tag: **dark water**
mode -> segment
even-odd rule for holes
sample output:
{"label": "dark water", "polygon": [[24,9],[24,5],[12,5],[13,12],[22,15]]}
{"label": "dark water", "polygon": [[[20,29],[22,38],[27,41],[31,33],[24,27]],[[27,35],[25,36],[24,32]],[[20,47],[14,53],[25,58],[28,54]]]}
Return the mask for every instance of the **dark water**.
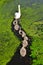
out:
{"label": "dark water", "polygon": [[10,62],[7,63],[7,65],[31,65],[32,64],[32,60],[30,56],[29,57],[30,53],[30,51],[27,46],[27,55],[25,57],[21,57],[19,51],[20,53],[21,44],[17,49],[16,53],[14,55],[10,61]]}
{"label": "dark water", "polygon": [[[29,55],[31,54],[31,50],[30,47],[32,40],[31,42],[31,37],[27,37],[29,38],[28,43],[29,44],[26,49],[27,51],[27,55],[25,57],[21,57],[20,53],[20,49],[22,46],[22,44],[20,44],[20,45],[17,49],[17,50],[12,58],[7,64],[8,65],[31,65],[32,63],[32,59]],[[19,39],[19,40],[23,40],[23,38],[19,35],[18,31],[14,31],[13,21],[11,25],[12,26],[12,30],[15,36],[16,35]],[[18,23],[20,27],[22,26]],[[23,28],[22,30],[24,31]]]}

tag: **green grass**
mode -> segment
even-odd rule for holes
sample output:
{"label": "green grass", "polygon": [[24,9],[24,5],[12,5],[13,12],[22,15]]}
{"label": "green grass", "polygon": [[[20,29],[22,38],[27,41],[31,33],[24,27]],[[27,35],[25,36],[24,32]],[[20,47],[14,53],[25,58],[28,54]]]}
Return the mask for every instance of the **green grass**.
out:
{"label": "green grass", "polygon": [[33,64],[31,65],[38,65],[42,64],[43,65],[43,15],[42,10],[43,12],[42,5],[40,5],[40,6],[37,10],[29,7],[25,9],[22,9],[22,14],[23,14],[21,18],[21,21],[23,22],[20,22],[22,26],[22,28],[26,31],[27,35],[31,36],[32,38],[32,46],[30,46],[30,47],[32,51],[31,50],[31,55],[29,56],[32,56],[33,60]]}
{"label": "green grass", "polygon": [[[14,51],[15,53],[18,46],[20,43],[19,39],[15,36],[11,30],[11,23],[13,19],[13,17],[12,13],[13,15],[12,11],[14,8],[13,1],[9,2],[9,0],[7,4],[7,0],[5,4],[4,3],[3,1],[4,6],[3,7],[0,3],[1,8],[0,6],[1,10],[0,8],[0,65],[6,65],[6,64],[11,58],[14,54]],[[11,6],[11,4],[12,4],[12,5]]]}
{"label": "green grass", "polygon": [[[21,22],[20,23],[23,29],[26,31],[27,35],[32,37],[32,46],[30,46],[31,50],[32,48],[31,55],[33,59],[33,64],[31,65],[38,65],[42,64],[43,65],[43,5],[39,4],[38,6],[38,4],[34,4],[34,5],[31,6],[33,7],[23,7],[22,5],[21,9],[22,15],[20,20]],[[17,48],[20,44],[20,40],[15,36],[11,30],[11,23],[14,17],[14,14],[17,8],[16,6],[18,5],[16,5],[17,3],[15,5],[15,1],[13,0],[6,0],[8,1],[4,0],[1,0],[0,3],[0,65],[6,65],[7,62],[11,60],[11,58],[14,54],[15,53]]]}

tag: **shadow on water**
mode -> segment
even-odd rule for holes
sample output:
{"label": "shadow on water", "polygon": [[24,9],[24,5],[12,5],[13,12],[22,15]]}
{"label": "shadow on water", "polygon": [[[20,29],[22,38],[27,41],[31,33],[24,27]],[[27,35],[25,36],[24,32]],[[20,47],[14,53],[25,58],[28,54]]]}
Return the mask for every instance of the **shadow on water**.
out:
{"label": "shadow on water", "polygon": [[[31,39],[32,38],[28,37],[30,40],[30,41],[28,40],[29,45],[28,45],[26,49],[27,51],[27,53],[25,57],[21,57],[20,53],[20,49],[22,46],[22,44],[20,44],[20,45],[17,49],[17,50],[12,58],[6,65],[32,65],[32,59],[29,55],[31,54],[30,44],[31,45]],[[22,37],[17,33],[19,32],[14,31],[14,27],[12,22],[12,26],[11,24],[12,28],[12,30],[17,37],[21,40],[22,40]]]}
{"label": "shadow on water", "polygon": [[30,56],[29,57],[30,51],[27,46],[27,55],[25,57],[21,57],[19,51],[20,53],[21,44],[17,49],[16,53],[14,55],[10,61],[10,62],[7,63],[7,65],[31,65],[32,64],[32,60]]}

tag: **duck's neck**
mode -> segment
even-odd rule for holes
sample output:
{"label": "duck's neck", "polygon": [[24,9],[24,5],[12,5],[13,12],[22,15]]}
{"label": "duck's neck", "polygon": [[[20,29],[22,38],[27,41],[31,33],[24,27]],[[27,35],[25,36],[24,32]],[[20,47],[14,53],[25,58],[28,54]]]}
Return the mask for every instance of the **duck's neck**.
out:
{"label": "duck's neck", "polygon": [[20,5],[18,5],[18,12],[21,13],[20,9]]}

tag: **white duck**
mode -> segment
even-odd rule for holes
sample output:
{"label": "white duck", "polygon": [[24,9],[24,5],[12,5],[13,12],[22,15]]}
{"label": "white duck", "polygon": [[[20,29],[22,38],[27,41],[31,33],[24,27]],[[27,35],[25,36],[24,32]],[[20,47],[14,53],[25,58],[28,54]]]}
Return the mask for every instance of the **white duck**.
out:
{"label": "white duck", "polygon": [[20,5],[18,5],[18,12],[15,13],[15,19],[19,19],[21,15],[20,9]]}

